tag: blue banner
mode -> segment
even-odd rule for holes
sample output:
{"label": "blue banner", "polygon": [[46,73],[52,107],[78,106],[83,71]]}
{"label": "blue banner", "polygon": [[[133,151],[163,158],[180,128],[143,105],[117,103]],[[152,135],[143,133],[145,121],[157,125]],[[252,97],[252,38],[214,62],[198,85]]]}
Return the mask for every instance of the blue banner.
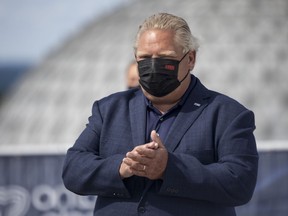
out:
{"label": "blue banner", "polygon": [[[96,196],[79,196],[72,193],[65,188],[62,182],[61,175],[64,155],[55,155],[23,156],[0,156],[0,216],[92,216],[95,202],[97,198]],[[281,216],[287,215],[288,211],[288,151],[266,151],[258,153],[260,157],[259,164],[258,179],[253,198],[248,204],[236,208],[238,216],[254,216],[258,215],[265,216],[277,215]]]}

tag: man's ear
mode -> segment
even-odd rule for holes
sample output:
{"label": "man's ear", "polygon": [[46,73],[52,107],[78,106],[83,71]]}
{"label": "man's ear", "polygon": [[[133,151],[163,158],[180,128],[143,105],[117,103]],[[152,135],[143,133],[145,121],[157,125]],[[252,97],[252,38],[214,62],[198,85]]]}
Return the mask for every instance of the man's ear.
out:
{"label": "man's ear", "polygon": [[191,72],[194,68],[196,60],[196,51],[191,51],[193,50],[189,51],[189,56],[187,57],[189,57],[188,59],[189,63],[188,61],[189,64],[189,68]]}

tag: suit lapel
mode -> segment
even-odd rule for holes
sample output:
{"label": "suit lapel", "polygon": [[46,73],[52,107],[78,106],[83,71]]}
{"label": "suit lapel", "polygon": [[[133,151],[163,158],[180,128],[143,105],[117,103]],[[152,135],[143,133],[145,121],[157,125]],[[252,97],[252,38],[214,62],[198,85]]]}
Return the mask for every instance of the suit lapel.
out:
{"label": "suit lapel", "polygon": [[[169,152],[173,152],[178,145],[181,139],[197,118],[208,104],[208,99],[210,98],[209,91],[203,86],[199,80],[195,77],[197,79],[197,83],[195,87],[191,92],[189,96],[180,111],[169,131],[168,135],[164,141],[164,143]],[[134,97],[130,100],[129,105],[129,110],[132,138],[134,146],[140,145],[145,143],[146,127],[146,106],[143,95],[141,91],[136,91]]]}
{"label": "suit lapel", "polygon": [[144,97],[141,92],[142,91],[138,91],[136,92],[135,93],[135,97],[130,100],[129,107],[130,111],[129,112],[130,116],[131,130],[133,143],[135,146],[140,145],[145,143],[146,123],[146,107],[144,99]]}
{"label": "suit lapel", "polygon": [[180,111],[169,131],[168,135],[164,141],[166,147],[168,151],[172,152],[175,150],[185,133],[194,122],[208,104],[208,97],[209,99],[208,91],[200,82],[197,78],[197,83],[195,87],[191,92],[189,96]]}

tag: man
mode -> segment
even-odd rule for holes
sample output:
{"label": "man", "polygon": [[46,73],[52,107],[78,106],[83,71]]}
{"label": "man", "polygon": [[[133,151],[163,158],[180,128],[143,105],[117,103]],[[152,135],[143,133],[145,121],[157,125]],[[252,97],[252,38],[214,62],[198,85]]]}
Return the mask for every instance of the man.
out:
{"label": "man", "polygon": [[68,150],[64,166],[63,175],[64,184],[69,190],[82,195],[98,195],[93,215],[119,215],[124,216],[135,215],[164,216],[168,215],[211,216],[230,216],[235,215],[234,206],[246,204],[250,199],[256,183],[258,156],[253,132],[255,128],[253,113],[234,100],[223,95],[206,89],[196,77],[189,73],[195,66],[196,53],[198,46],[197,40],[193,37],[187,24],[182,18],[167,13],[161,13],[149,17],[139,29],[135,44],[135,56],[138,63],[140,89],[135,89],[114,94],[95,102],[93,106],[92,115],[86,128],[77,140],[73,147]]}
{"label": "man", "polygon": [[137,66],[137,62],[135,61],[134,61],[130,63],[127,70],[126,77],[126,85],[128,89],[133,89],[131,88],[139,87],[139,78]]}

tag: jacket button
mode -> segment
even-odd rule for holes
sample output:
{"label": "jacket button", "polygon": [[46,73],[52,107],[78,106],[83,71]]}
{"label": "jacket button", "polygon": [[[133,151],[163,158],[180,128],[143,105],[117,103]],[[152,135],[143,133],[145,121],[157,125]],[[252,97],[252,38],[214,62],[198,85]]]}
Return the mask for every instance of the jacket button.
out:
{"label": "jacket button", "polygon": [[146,210],[145,207],[139,207],[138,209],[139,213],[145,213]]}

